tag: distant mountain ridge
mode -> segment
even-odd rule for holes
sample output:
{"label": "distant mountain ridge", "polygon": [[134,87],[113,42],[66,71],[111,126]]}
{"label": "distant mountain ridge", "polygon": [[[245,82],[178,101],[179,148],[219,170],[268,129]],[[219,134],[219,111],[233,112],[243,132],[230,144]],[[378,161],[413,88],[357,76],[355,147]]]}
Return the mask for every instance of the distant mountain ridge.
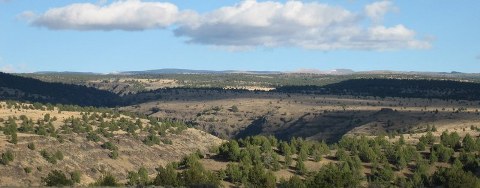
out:
{"label": "distant mountain ridge", "polygon": [[[348,69],[336,69],[325,71],[320,70],[316,69],[301,69],[294,71],[259,71],[237,70],[224,70],[220,71],[214,70],[204,70],[184,69],[167,68],[163,69],[158,69],[139,71],[126,71],[111,73],[106,74],[109,75],[130,75],[153,74],[283,74],[294,73],[317,74],[322,74],[341,75],[354,74],[355,71]],[[37,72],[34,72],[34,74],[64,74],[87,75],[102,75],[102,73],[86,72],[76,72],[64,71],[60,72],[52,71],[41,71]]]}
{"label": "distant mountain ridge", "polygon": [[220,71],[208,70],[202,70],[182,69],[174,69],[168,68],[166,69],[160,69],[141,71],[130,71],[115,73],[117,74],[124,75],[128,75],[149,74],[225,74],[238,73],[259,74],[280,74],[284,72],[276,71],[249,71],[229,70]]}
{"label": "distant mountain ridge", "polygon": [[84,72],[68,71],[37,71],[39,72],[34,72],[34,74],[62,74],[79,75],[101,75],[101,73],[89,72]]}
{"label": "distant mountain ridge", "polygon": [[356,72],[350,69],[336,69],[325,71],[320,70],[316,69],[299,69],[291,73],[300,73],[317,74],[334,75],[346,75],[353,74]]}
{"label": "distant mountain ridge", "polygon": [[151,75],[162,74],[310,74],[333,75],[340,75],[363,74],[408,74],[431,75],[465,75],[480,74],[480,73],[464,73],[455,71],[447,72],[436,72],[414,71],[404,71],[382,70],[360,71],[356,71],[349,69],[336,69],[328,70],[310,69],[304,68],[293,71],[260,71],[224,70],[220,71],[214,70],[203,70],[185,69],[167,68],[162,69],[158,69],[139,71],[126,71],[110,73],[106,74],[102,73],[88,72],[63,71],[59,72],[53,71],[42,71],[32,73],[34,74],[60,74],[83,75],[138,75],[147,74]]}

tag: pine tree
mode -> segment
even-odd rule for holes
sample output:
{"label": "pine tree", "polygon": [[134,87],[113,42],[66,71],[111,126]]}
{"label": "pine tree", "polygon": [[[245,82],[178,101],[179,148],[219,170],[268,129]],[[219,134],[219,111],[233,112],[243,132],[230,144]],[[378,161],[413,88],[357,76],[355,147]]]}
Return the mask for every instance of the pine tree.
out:
{"label": "pine tree", "polygon": [[280,181],[279,188],[307,188],[304,181],[298,176],[297,175],[293,175],[288,181],[282,180]]}
{"label": "pine tree", "polygon": [[285,168],[287,168],[292,164],[293,160],[291,156],[292,155],[286,154],[285,157]]}
{"label": "pine tree", "polygon": [[400,170],[404,169],[407,165],[407,163],[405,159],[405,157],[401,156],[399,156],[397,164],[397,168]]}
{"label": "pine tree", "polygon": [[421,141],[417,143],[419,144],[416,145],[416,149],[419,151],[424,151],[426,146],[425,147],[425,143]]}
{"label": "pine tree", "polygon": [[179,186],[179,183],[177,179],[177,173],[175,169],[173,164],[169,164],[164,168],[165,167],[160,167],[156,169],[157,171],[157,175],[154,180],[153,183],[155,186],[164,186],[168,187],[170,186],[175,187]]}
{"label": "pine tree", "polygon": [[305,175],[307,171],[307,170],[303,161],[301,160],[297,160],[296,167],[297,173],[300,175]]}
{"label": "pine tree", "polygon": [[471,152],[476,151],[477,147],[476,149],[476,144],[474,140],[470,135],[471,134],[465,134],[467,135],[463,138],[462,142],[462,146],[464,150],[464,151],[469,152]]}

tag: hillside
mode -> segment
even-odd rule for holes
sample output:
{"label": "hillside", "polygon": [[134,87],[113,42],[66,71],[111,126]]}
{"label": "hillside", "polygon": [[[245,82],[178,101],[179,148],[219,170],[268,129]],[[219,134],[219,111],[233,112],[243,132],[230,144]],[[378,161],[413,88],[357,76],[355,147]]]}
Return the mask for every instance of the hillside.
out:
{"label": "hillside", "polygon": [[137,95],[138,98],[149,97],[151,101],[120,108],[126,111],[136,112],[158,118],[182,120],[197,128],[223,138],[240,138],[257,135],[275,135],[277,138],[287,140],[293,137],[300,137],[315,140],[324,140],[330,142],[334,142],[342,137],[346,133],[358,127],[370,127],[367,132],[371,134],[381,134],[393,132],[405,133],[414,132],[426,125],[446,126],[459,125],[479,125],[479,101],[450,100],[392,97],[381,97],[342,95],[324,95],[289,93],[233,91],[207,89],[164,89],[156,92]]}
{"label": "hillside", "polygon": [[480,100],[480,84],[475,82],[467,81],[442,80],[428,79],[400,79],[393,77],[389,79],[380,79],[376,78],[370,79],[352,79],[322,86],[286,86],[278,88],[274,91],[290,93],[305,93],[312,94],[335,95],[375,96],[382,97],[395,97],[412,98],[441,99],[464,100]]}
{"label": "hillside", "polygon": [[64,104],[72,104],[86,106],[115,106],[120,104],[120,97],[110,92],[89,87],[77,85],[58,83],[48,83],[35,79],[7,74],[0,72],[0,100],[18,100],[36,102],[50,103],[57,104],[57,103]]}
{"label": "hillside", "polygon": [[[296,137],[325,140],[331,142],[338,140],[346,133],[358,127],[376,127],[370,129],[372,134],[393,132],[406,132],[413,131],[426,124],[463,124],[471,122],[476,125],[477,115],[479,109],[480,83],[432,79],[356,79],[318,86],[283,86],[271,91],[251,91],[243,87],[262,89],[260,84],[254,87],[247,84],[258,84],[252,80],[262,80],[268,83],[277,78],[282,78],[277,83],[296,83],[304,79],[308,79],[304,83],[312,82],[322,84],[336,80],[346,79],[346,76],[312,77],[301,75],[246,75],[242,74],[220,75],[165,75],[156,79],[152,77],[105,77],[101,75],[80,75],[76,74],[65,77],[63,74],[46,76],[55,80],[66,78],[88,83],[93,88],[76,85],[46,82],[7,74],[3,74],[3,89],[17,91],[0,97],[11,99],[70,104],[101,106],[119,106],[124,111],[137,113],[166,120],[176,120],[184,122],[196,128],[223,138],[240,138],[259,134],[276,136],[281,139]],[[245,85],[230,85],[240,89],[211,88],[216,84],[234,84],[238,79],[245,80]],[[190,88],[183,87],[192,80],[210,87],[199,86]],[[385,108],[391,109],[393,113],[378,113]],[[44,86],[49,89],[40,89],[36,86]],[[333,79],[320,82],[321,78]],[[168,88],[175,85],[182,88]],[[36,98],[30,96],[42,96]]]}
{"label": "hillside", "polygon": [[[0,103],[0,172],[0,185],[11,186],[80,186],[153,185],[158,186],[291,187],[298,184],[307,187],[336,184],[337,188],[352,185],[360,187],[375,186],[379,187],[396,186],[403,187],[436,186],[460,179],[471,187],[478,185],[479,163],[480,103],[478,97],[478,83],[461,81],[390,79],[358,79],[339,81],[348,77],[332,77],[320,83],[313,79],[305,82],[315,82],[318,86],[302,85],[283,86],[271,91],[253,91],[242,87],[262,87],[266,85],[249,81],[259,78],[267,80],[282,78],[278,83],[296,83],[306,77],[295,75],[291,77],[280,75],[177,75],[174,80],[169,78],[111,77],[105,80],[103,75],[72,75],[68,77],[76,84],[78,79],[94,87],[53,82],[64,77],[60,74],[48,82],[17,76],[4,74],[1,81],[4,99],[31,101],[36,103],[21,103],[8,100]],[[236,77],[249,80],[234,88],[212,87],[237,83]],[[191,88],[183,87],[193,78],[199,78]],[[88,107],[88,106],[119,106],[115,108]],[[179,84],[177,88],[169,88],[175,84]]]}
{"label": "hillside", "polygon": [[145,167],[150,175],[155,175],[155,168],[175,161],[191,153],[199,151],[207,154],[210,148],[218,146],[223,141],[211,135],[195,129],[185,127],[183,124],[174,122],[163,122],[122,115],[112,111],[91,108],[77,109],[79,111],[69,111],[67,106],[60,107],[44,106],[10,102],[0,102],[0,145],[0,154],[13,153],[14,160],[0,163],[0,186],[39,186],[44,185],[41,178],[45,177],[53,170],[59,170],[66,173],[75,172],[81,174],[81,180],[79,185],[89,185],[108,173],[114,176],[121,182],[125,183],[129,171],[134,171],[141,167]]}
{"label": "hillside", "polygon": [[[303,73],[286,73],[258,72],[253,73],[249,72],[231,72],[229,73],[220,73],[216,74],[206,73],[184,74],[180,73],[158,74],[115,74],[99,75],[58,73],[40,74],[21,74],[22,76],[35,78],[48,82],[57,82],[80,85],[83,85],[113,92],[121,95],[125,95],[165,88],[220,88],[256,90],[271,90],[275,88],[279,89],[292,86],[301,89],[305,86],[327,87],[328,85],[338,83],[343,81],[354,80],[350,82],[358,82],[373,83],[382,87],[391,85],[390,80],[393,79],[401,80],[410,79],[409,84],[414,84],[419,85],[414,80],[425,80],[440,81],[444,80],[462,82],[480,83],[480,74],[454,74],[432,73],[408,72],[410,73],[394,72],[387,73],[383,72],[361,72],[354,74],[325,74]],[[344,88],[349,88],[348,82],[337,85]],[[361,79],[375,79],[380,80],[380,82],[365,80]],[[424,84],[421,89],[428,89]],[[334,92],[340,94],[341,90]],[[382,81],[386,79],[386,83]]]}
{"label": "hillside", "polygon": [[[8,102],[1,102],[0,119],[3,134],[0,134],[0,170],[5,173],[0,174],[0,185],[5,186],[78,185],[112,185],[143,186],[147,185],[164,186],[184,186],[233,187],[242,186],[265,187],[287,187],[298,186],[302,187],[329,186],[343,187],[347,186],[360,187],[376,186],[415,187],[423,186],[430,187],[445,185],[463,185],[469,187],[476,187],[480,185],[479,174],[480,129],[476,126],[428,126],[416,133],[404,134],[393,133],[387,136],[354,136],[357,132],[345,137],[332,145],[317,141],[294,138],[287,141],[279,140],[274,137],[255,136],[226,142],[210,135],[194,129],[188,129],[178,122],[158,122],[154,119],[144,119],[116,113],[107,109],[83,108],[64,106],[55,107]],[[390,113],[393,111],[384,109],[382,113]],[[77,108],[77,112],[66,109]]]}

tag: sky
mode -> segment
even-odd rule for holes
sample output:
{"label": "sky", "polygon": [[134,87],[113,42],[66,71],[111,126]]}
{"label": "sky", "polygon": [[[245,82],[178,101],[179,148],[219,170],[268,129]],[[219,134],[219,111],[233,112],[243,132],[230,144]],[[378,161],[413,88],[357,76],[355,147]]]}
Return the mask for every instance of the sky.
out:
{"label": "sky", "polygon": [[36,1],[14,0],[0,0],[0,71],[8,72],[63,71],[110,73],[124,71],[170,68],[217,70],[293,71],[303,69],[331,70],[336,69],[351,69],[356,71],[379,70],[445,72],[456,71],[471,73],[480,73],[480,0],[441,0],[404,1],[384,0],[377,1],[345,0],[272,1],[252,0],[237,1],[229,0],[161,0],[157,1],[151,0],[46,0]]}

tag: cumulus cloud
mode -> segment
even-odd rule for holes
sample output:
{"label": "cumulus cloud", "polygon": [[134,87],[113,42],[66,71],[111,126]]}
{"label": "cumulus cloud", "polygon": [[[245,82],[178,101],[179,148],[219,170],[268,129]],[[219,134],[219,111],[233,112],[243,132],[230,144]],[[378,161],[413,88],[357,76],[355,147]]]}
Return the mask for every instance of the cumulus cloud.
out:
{"label": "cumulus cloud", "polygon": [[[124,0],[102,5],[85,3],[51,9],[37,16],[26,11],[25,16],[31,17],[31,25],[57,30],[63,29],[80,30],[137,30],[170,28],[174,32],[175,36],[184,38],[189,43],[209,45],[229,49],[246,49],[258,47],[272,47],[291,46],[309,49],[328,50],[340,49],[383,50],[411,48],[415,49],[430,48],[430,42],[417,39],[416,32],[401,24],[390,26],[384,26],[379,24],[386,13],[395,8],[392,1],[381,1],[366,5],[362,12],[353,12],[344,8],[315,2],[287,1],[287,2],[246,0],[232,6],[227,6],[205,13],[200,14],[194,11],[180,10],[173,3],[145,2],[138,0]],[[374,21],[372,25],[365,24],[369,20]]]}
{"label": "cumulus cloud", "polygon": [[[268,1],[263,3],[252,0],[247,0],[234,6],[224,7],[203,15],[192,24],[183,24],[174,30],[176,36],[186,37],[188,42],[209,45],[233,47],[251,47],[264,46],[268,47],[293,46],[310,49],[327,50],[341,49],[386,50],[404,48],[430,48],[429,42],[416,39],[415,31],[409,29],[401,24],[390,27],[376,25],[368,27],[362,26],[364,13],[355,13],[340,7],[336,7],[318,3],[305,3],[298,1],[289,1],[285,3]],[[377,10],[375,19],[384,14]],[[373,16],[373,8],[368,8]]]}
{"label": "cumulus cloud", "polygon": [[[79,30],[142,30],[167,27],[176,22],[178,17],[178,9],[176,5],[170,3],[148,2],[143,2],[139,0],[127,0],[125,1],[117,1],[108,5],[85,3],[79,3],[70,5],[65,7],[55,8],[49,10],[43,14],[35,17],[31,23],[32,25],[45,27],[56,30],[68,29]],[[23,14],[26,14],[32,17],[31,13],[27,12]]]}
{"label": "cumulus cloud", "polygon": [[372,21],[376,23],[379,23],[384,20],[383,19],[386,13],[397,9],[391,1],[378,1],[380,2],[375,2],[371,4],[365,6],[365,13]]}

